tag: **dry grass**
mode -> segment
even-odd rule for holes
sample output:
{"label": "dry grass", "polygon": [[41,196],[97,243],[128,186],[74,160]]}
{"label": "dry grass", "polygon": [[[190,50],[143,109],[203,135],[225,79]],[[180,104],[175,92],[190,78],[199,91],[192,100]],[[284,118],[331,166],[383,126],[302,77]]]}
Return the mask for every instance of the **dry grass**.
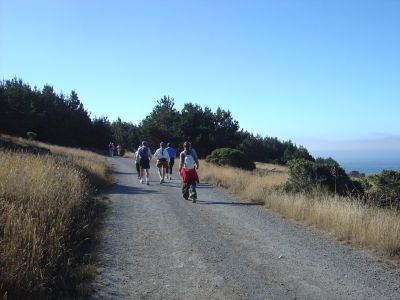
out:
{"label": "dry grass", "polygon": [[71,165],[77,166],[83,170],[93,186],[102,185],[110,181],[110,174],[108,165],[104,157],[93,152],[79,149],[77,148],[71,148],[48,144],[36,141],[32,141],[18,137],[14,137],[6,135],[0,135],[0,139],[11,142],[17,145],[49,150],[51,154],[62,156],[69,161]]}
{"label": "dry grass", "polygon": [[224,167],[219,167],[209,164],[202,160],[200,163],[201,168],[199,173],[201,176],[202,180],[208,181],[227,189],[232,193],[237,195],[247,200],[257,201],[265,199],[265,195],[271,187],[284,183],[288,178],[288,174],[285,172],[262,172],[261,176],[258,169],[253,171],[246,171],[239,169]]}
{"label": "dry grass", "polygon": [[398,257],[400,253],[400,214],[395,211],[368,206],[353,199],[345,198],[337,198],[320,192],[313,195],[306,195],[302,194],[290,195],[276,189],[271,189],[272,186],[285,182],[288,177],[287,173],[269,173],[265,175],[228,168],[216,167],[203,162],[203,167],[201,171],[202,179],[223,187],[242,198],[253,201],[263,201],[266,207],[288,218],[313,225],[330,233],[338,239],[348,241],[389,257]]}
{"label": "dry grass", "polygon": [[257,169],[266,170],[272,172],[279,172],[286,173],[288,172],[288,168],[286,166],[282,165],[273,164],[269,163],[256,162],[256,167]]}
{"label": "dry grass", "polygon": [[94,205],[94,201],[91,195],[97,184],[107,182],[110,178],[107,164],[104,158],[95,154],[77,149],[72,149],[23,140],[19,142],[51,150],[54,155],[38,155],[22,152],[0,151],[0,283],[0,295],[7,292],[8,298],[47,297],[54,294],[57,289],[65,293],[74,277],[78,249],[88,236]]}
{"label": "dry grass", "polygon": [[124,155],[122,156],[126,158],[135,159],[135,154],[133,152],[129,151],[125,151]]}

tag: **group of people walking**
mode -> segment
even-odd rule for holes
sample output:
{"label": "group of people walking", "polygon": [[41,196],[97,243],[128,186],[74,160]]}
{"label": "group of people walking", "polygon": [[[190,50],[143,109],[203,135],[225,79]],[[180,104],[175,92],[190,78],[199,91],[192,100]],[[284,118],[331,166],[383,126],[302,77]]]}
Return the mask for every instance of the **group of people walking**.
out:
{"label": "group of people walking", "polygon": [[117,155],[120,156],[122,155],[122,148],[121,144],[118,144],[116,148],[113,142],[110,142],[108,146],[109,156],[113,157],[116,149],[117,153]]}
{"label": "group of people walking", "polygon": [[[147,142],[144,140],[135,152],[135,161],[138,178],[142,184],[149,185],[149,176],[150,162],[153,157],[156,159],[156,167],[157,167],[160,180],[160,185],[164,183],[166,179],[172,180],[173,169],[176,152],[171,143],[167,143],[161,142],[159,148],[152,154]],[[179,173],[182,179],[182,192],[183,196],[186,200],[191,199],[195,203],[197,199],[196,185],[199,181],[198,175],[196,171],[199,167],[199,162],[196,151],[191,146],[190,142],[186,141],[183,145],[184,149],[179,156]]]}

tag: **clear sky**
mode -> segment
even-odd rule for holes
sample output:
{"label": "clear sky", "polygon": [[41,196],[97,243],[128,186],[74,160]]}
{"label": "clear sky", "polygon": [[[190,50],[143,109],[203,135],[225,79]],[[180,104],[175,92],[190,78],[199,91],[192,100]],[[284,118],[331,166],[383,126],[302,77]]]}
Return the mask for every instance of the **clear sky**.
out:
{"label": "clear sky", "polygon": [[42,87],[46,83],[67,94],[74,88],[92,116],[106,115],[113,121],[119,116],[124,120],[138,123],[147,115],[162,96],[167,95],[175,99],[176,107],[179,111],[185,102],[192,102],[215,109],[219,106],[230,110],[243,129],[254,133],[292,140],[307,147],[315,154],[349,157],[362,155],[372,157],[384,149],[394,158],[399,157],[400,147],[400,0],[308,0],[243,1],[223,0],[96,1],[68,0],[0,0],[0,79],[21,78],[32,86]]}

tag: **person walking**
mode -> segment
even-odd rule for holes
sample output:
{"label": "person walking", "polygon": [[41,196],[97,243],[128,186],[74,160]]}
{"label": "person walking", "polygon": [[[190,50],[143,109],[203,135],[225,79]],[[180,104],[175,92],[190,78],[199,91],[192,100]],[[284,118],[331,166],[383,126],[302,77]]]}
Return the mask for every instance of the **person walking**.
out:
{"label": "person walking", "polygon": [[109,154],[110,157],[113,157],[115,148],[113,142],[110,142],[108,146]]}
{"label": "person walking", "polygon": [[156,157],[157,161],[156,165],[158,169],[158,171],[160,178],[160,184],[164,183],[166,171],[168,167],[170,160],[170,158],[168,152],[165,148],[165,143],[163,142],[160,143],[160,148],[156,150],[155,154],[153,155]]}
{"label": "person walking", "polygon": [[176,154],[176,150],[173,148],[171,143],[168,143],[166,149],[169,155],[170,160],[167,169],[167,179],[173,180],[172,179],[172,170],[174,165],[174,161]]}
{"label": "person walking", "polygon": [[195,204],[197,199],[196,183],[200,181],[196,171],[199,167],[199,163],[197,155],[194,151],[192,151],[190,142],[186,141],[183,146],[184,146],[184,150],[180,154],[179,172],[180,172],[182,179],[182,192],[183,196],[186,200],[190,198]]}
{"label": "person walking", "polygon": [[[141,147],[138,151],[139,160],[140,172],[140,182],[149,185],[149,180],[148,182],[149,177],[150,161],[152,157],[151,152],[146,141],[143,141]],[[144,178],[145,174],[146,172],[146,178],[145,176]],[[145,177],[145,183],[144,180],[143,180]]]}
{"label": "person walking", "polygon": [[140,165],[140,161],[139,150],[141,147],[141,145],[139,145],[137,150],[133,153],[135,153],[135,164],[137,172],[138,177],[139,181],[141,178]]}

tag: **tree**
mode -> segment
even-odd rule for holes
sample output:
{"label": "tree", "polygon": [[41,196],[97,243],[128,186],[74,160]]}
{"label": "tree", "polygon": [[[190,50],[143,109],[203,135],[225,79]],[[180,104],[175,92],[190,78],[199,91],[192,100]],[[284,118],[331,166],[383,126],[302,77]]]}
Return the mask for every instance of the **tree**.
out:
{"label": "tree", "polygon": [[128,149],[133,150],[130,148],[134,147],[138,147],[137,146],[140,142],[140,136],[138,127],[128,122],[123,122],[119,117],[116,121],[111,124],[112,135],[112,139],[116,144],[120,144],[124,149]]}
{"label": "tree", "polygon": [[159,100],[156,105],[151,112],[139,125],[143,139],[148,141],[151,147],[158,147],[160,141],[177,143],[181,134],[179,128],[179,113],[175,110],[174,105],[174,100],[168,96],[165,96]]}

